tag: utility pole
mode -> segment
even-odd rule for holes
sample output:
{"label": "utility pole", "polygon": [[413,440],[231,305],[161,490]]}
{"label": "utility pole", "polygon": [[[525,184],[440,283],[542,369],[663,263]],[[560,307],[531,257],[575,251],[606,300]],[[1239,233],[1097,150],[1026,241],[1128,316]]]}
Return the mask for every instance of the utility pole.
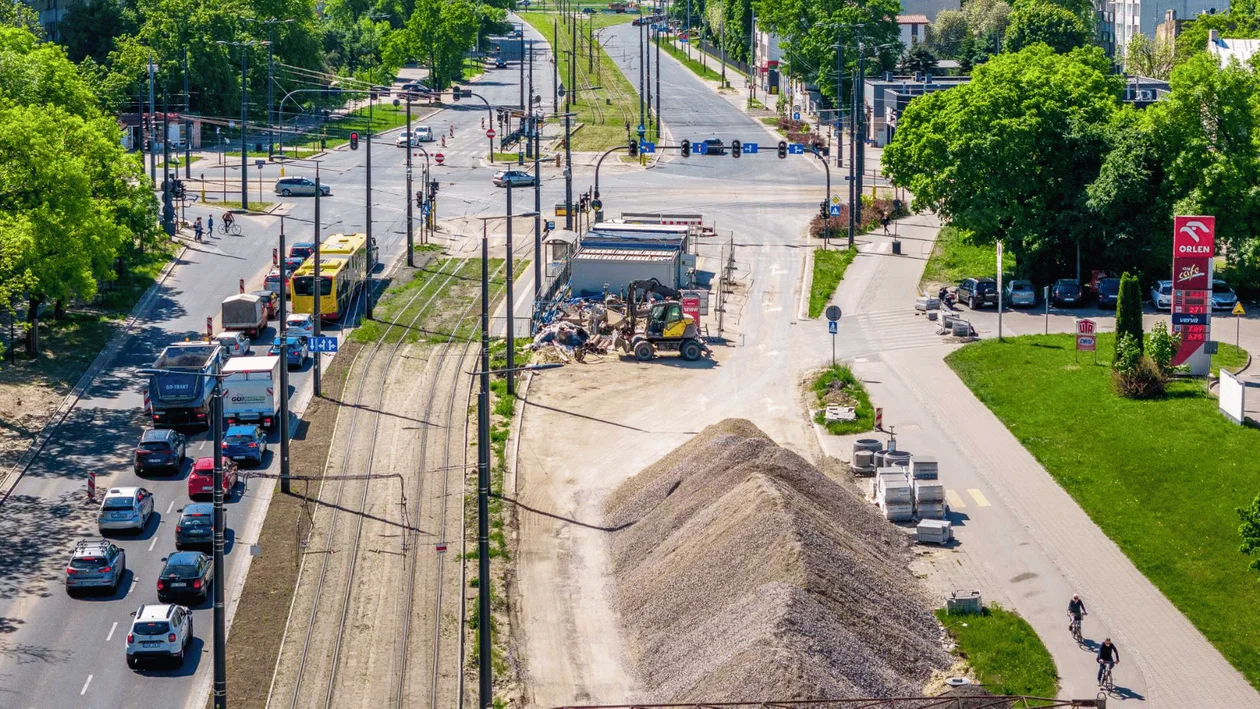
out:
{"label": "utility pole", "polygon": [[270,23],[268,30],[269,35],[268,44],[268,67],[267,100],[268,146],[268,159],[274,159],[274,145],[275,141],[274,126],[275,121],[273,92],[274,78],[274,23]]}
{"label": "utility pole", "polygon": [[568,93],[571,99],[570,104],[576,104],[578,84],[576,76],[577,70],[576,68],[581,56],[577,54],[577,22],[575,18],[571,23],[570,69],[570,85]]}
{"label": "utility pole", "polygon": [[541,116],[533,113],[533,128],[532,133],[534,160],[534,247],[534,297],[537,302],[539,298],[541,290],[542,267],[541,220],[541,184],[540,135],[541,131],[540,120]]}
{"label": "utility pole", "polygon": [[506,183],[506,277],[505,291],[506,321],[506,349],[507,365],[506,382],[508,396],[515,396],[515,373],[511,371],[514,367],[514,306],[513,285],[514,277],[513,254],[513,211],[512,184],[509,179]]}
{"label": "utility pole", "polygon": [[247,193],[248,182],[247,177],[247,44],[239,43],[241,51],[241,139],[241,210],[248,210],[247,202],[248,198]]}
{"label": "utility pole", "polygon": [[687,0],[686,5],[686,26],[688,54],[688,58],[690,59],[691,53],[691,46],[694,41],[694,36],[692,38],[690,20],[691,22],[691,0]]}
{"label": "utility pole", "polygon": [[[558,75],[558,61],[559,57],[558,40],[558,21],[553,18],[553,40],[552,44],[553,70],[553,114],[559,114],[558,93],[559,88]],[[568,107],[566,97],[566,113]]]}
{"label": "utility pole", "polygon": [[184,57],[184,129],[185,155],[185,179],[191,179],[191,119],[189,118],[190,108],[189,69],[189,53],[187,48],[185,48]]}
{"label": "utility pole", "polygon": [[[313,337],[319,337],[321,333],[321,321],[320,304],[322,293],[321,270],[321,213],[320,208],[321,196],[320,163],[316,160],[315,186],[314,224],[313,229],[313,257],[314,261],[313,272]],[[321,354],[315,353],[313,368],[313,381],[314,397],[322,397],[321,382]],[[283,364],[287,367],[287,359]]]}
{"label": "utility pole", "polygon": [[[860,198],[860,193],[856,189],[856,179],[854,172],[856,163],[855,156],[857,138],[856,133],[856,117],[853,108],[855,104],[854,97],[850,97],[850,129],[848,198],[849,210],[849,241],[851,246],[854,242],[857,222],[855,198]],[[853,84],[854,89],[852,93],[856,96],[856,69]]]}
{"label": "utility pole", "polygon": [[224,592],[226,581],[226,572],[224,560],[225,524],[222,445],[223,435],[223,392],[221,387],[222,363],[216,360],[214,375],[212,438],[214,465],[212,478],[213,490],[213,560],[214,578],[212,583],[214,632],[213,651],[214,658],[213,703],[215,709],[227,709],[226,650],[226,620]]}
{"label": "utility pole", "polygon": [[[365,218],[366,222],[367,252],[364,264],[364,290],[365,318],[370,320],[373,316],[371,274],[373,266],[372,253],[373,238],[372,233],[372,141],[373,108],[375,100],[375,87],[370,82],[371,77],[369,72],[369,119],[366,134],[366,213]],[[410,156],[410,144],[406,150]]]}
{"label": "utility pole", "polygon": [[861,200],[863,185],[863,178],[865,146],[865,115],[863,94],[864,90],[865,64],[866,57],[864,44],[859,41],[858,70],[857,80],[853,86],[855,113],[854,119],[858,128],[855,135],[856,165],[854,169],[856,182],[855,218],[860,224],[862,207]]}
{"label": "utility pole", "polygon": [[[652,119],[651,112],[652,114],[651,55],[650,39],[651,31],[650,27],[645,26],[641,26],[641,40],[644,45],[643,49],[644,65],[647,79],[645,83],[646,97],[646,102],[649,122],[650,124]],[[659,132],[659,125],[656,130]]]}
{"label": "utility pole", "polygon": [[406,119],[407,123],[406,132],[407,137],[406,152],[406,185],[405,192],[406,210],[407,266],[414,269],[413,205],[414,199],[412,181],[412,164],[414,136],[412,130],[411,92],[406,93]]}
{"label": "utility pole", "polygon": [[[644,65],[644,35],[642,22],[640,20],[638,47],[640,55],[639,60],[640,90],[639,94],[640,114],[640,141],[643,138],[642,131],[646,123],[644,98],[646,90],[646,85]],[[641,4],[639,7],[639,18],[642,19]]]}
{"label": "utility pole", "polygon": [[[571,134],[570,130],[571,122],[571,114],[567,111],[564,117],[565,123],[565,164],[564,175],[565,179],[566,229],[572,230],[573,226],[572,173],[571,150]],[[539,254],[535,254],[536,260]]]}
{"label": "utility pole", "polygon": [[488,505],[490,490],[490,455],[489,392],[490,386],[489,335],[488,240],[485,233],[486,223],[483,219],[482,260],[482,309],[480,367],[479,377],[477,450],[478,454],[478,619],[478,643],[479,709],[493,709],[491,652],[490,563]]}
{"label": "utility pole", "polygon": [[164,95],[164,109],[162,125],[163,139],[163,179],[162,183],[163,203],[163,223],[164,229],[168,235],[175,235],[176,229],[173,202],[173,193],[171,177],[169,131],[169,98]]}
{"label": "utility pole", "polygon": [[157,187],[156,172],[156,155],[155,151],[156,143],[156,108],[154,84],[155,80],[154,73],[156,71],[150,54],[148,65],[149,95],[149,116],[150,122],[148,131],[149,135],[150,148],[149,153],[150,176],[153,187]]}
{"label": "utility pole", "polygon": [[520,72],[520,105],[522,110],[526,108],[525,99],[525,66],[524,45],[526,41],[523,35],[523,24],[521,27],[521,43]]}
{"label": "utility pole", "polygon": [[656,33],[656,112],[657,138],[658,142],[662,140],[661,135],[661,125],[662,121],[661,112],[661,91],[660,87],[661,73],[660,47],[661,43],[660,31],[657,28]]}
{"label": "utility pole", "polygon": [[[288,420],[288,390],[287,321],[287,299],[290,289],[285,283],[282,274],[278,313],[278,329],[280,348],[279,356],[281,365],[280,370],[280,419],[279,423],[280,443],[280,470],[281,494],[290,493],[290,460]],[[277,257],[283,275],[283,265],[286,254],[286,241],[284,227],[284,214],[280,218],[279,249]]]}

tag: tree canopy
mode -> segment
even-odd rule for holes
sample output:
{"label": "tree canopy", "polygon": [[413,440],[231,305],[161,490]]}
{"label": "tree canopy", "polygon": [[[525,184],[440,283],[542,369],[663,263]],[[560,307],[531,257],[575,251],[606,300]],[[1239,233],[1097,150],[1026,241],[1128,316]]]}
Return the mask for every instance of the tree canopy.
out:
{"label": "tree canopy", "polygon": [[1044,43],[1057,52],[1063,53],[1086,45],[1090,38],[1090,32],[1084,21],[1073,11],[1060,6],[1037,0],[1029,0],[1015,8],[1010,17],[1010,24],[1005,36],[1004,49],[1009,52],[1015,52],[1038,43]]}

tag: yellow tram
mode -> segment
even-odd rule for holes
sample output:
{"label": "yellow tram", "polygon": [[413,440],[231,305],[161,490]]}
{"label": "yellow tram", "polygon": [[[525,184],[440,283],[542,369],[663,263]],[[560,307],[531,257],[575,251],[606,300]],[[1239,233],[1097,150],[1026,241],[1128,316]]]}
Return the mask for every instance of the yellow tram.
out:
{"label": "yellow tram", "polygon": [[[337,234],[322,243],[320,253],[320,319],[324,321],[335,321],[350,308],[365,279],[365,274],[372,256],[366,235],[361,233],[351,235]],[[290,282],[292,293],[293,312],[298,313],[314,314],[314,258],[312,254],[294,273]]]}

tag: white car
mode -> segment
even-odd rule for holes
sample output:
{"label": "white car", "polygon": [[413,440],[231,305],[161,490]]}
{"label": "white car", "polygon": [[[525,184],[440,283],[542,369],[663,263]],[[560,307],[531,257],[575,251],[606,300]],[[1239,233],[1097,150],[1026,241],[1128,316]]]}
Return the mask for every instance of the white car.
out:
{"label": "white car", "polygon": [[414,132],[416,142],[430,142],[434,141],[433,131],[430,126],[418,126]]}
{"label": "white car", "polygon": [[1152,302],[1157,309],[1164,310],[1171,310],[1173,283],[1169,280],[1161,280],[1152,286],[1150,293]]}
{"label": "white car", "polygon": [[143,531],[154,509],[153,494],[142,487],[120,487],[109,489],[106,493],[98,513],[98,528],[101,532],[123,530]]}
{"label": "white car", "polygon": [[314,336],[314,324],[311,314],[291,314],[287,316],[285,326],[289,337],[299,337],[304,336],[309,338]]}
{"label": "white car", "polygon": [[245,332],[237,331],[226,331],[215,336],[215,341],[222,347],[229,357],[240,356],[247,356],[251,354],[251,342],[248,336]]}
{"label": "white car", "polygon": [[132,624],[126,636],[126,654],[128,666],[134,669],[149,660],[160,660],[173,661],[178,667],[183,665],[186,650],[193,635],[193,618],[189,608],[174,604],[149,604],[140,606],[134,614]]}

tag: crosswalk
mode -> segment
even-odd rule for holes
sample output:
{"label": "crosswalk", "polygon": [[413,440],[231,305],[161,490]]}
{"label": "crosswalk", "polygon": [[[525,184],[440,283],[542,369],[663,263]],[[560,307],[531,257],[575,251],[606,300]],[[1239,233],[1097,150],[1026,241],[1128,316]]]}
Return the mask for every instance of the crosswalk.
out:
{"label": "crosswalk", "polygon": [[[948,505],[951,510],[967,509],[968,504],[957,490],[947,489],[945,494]],[[992,506],[980,489],[967,489],[966,491],[974,505],[980,508]]]}
{"label": "crosswalk", "polygon": [[861,313],[856,314],[856,320],[867,340],[878,351],[904,350],[939,345],[940,337],[936,334],[937,324],[908,308]]}

